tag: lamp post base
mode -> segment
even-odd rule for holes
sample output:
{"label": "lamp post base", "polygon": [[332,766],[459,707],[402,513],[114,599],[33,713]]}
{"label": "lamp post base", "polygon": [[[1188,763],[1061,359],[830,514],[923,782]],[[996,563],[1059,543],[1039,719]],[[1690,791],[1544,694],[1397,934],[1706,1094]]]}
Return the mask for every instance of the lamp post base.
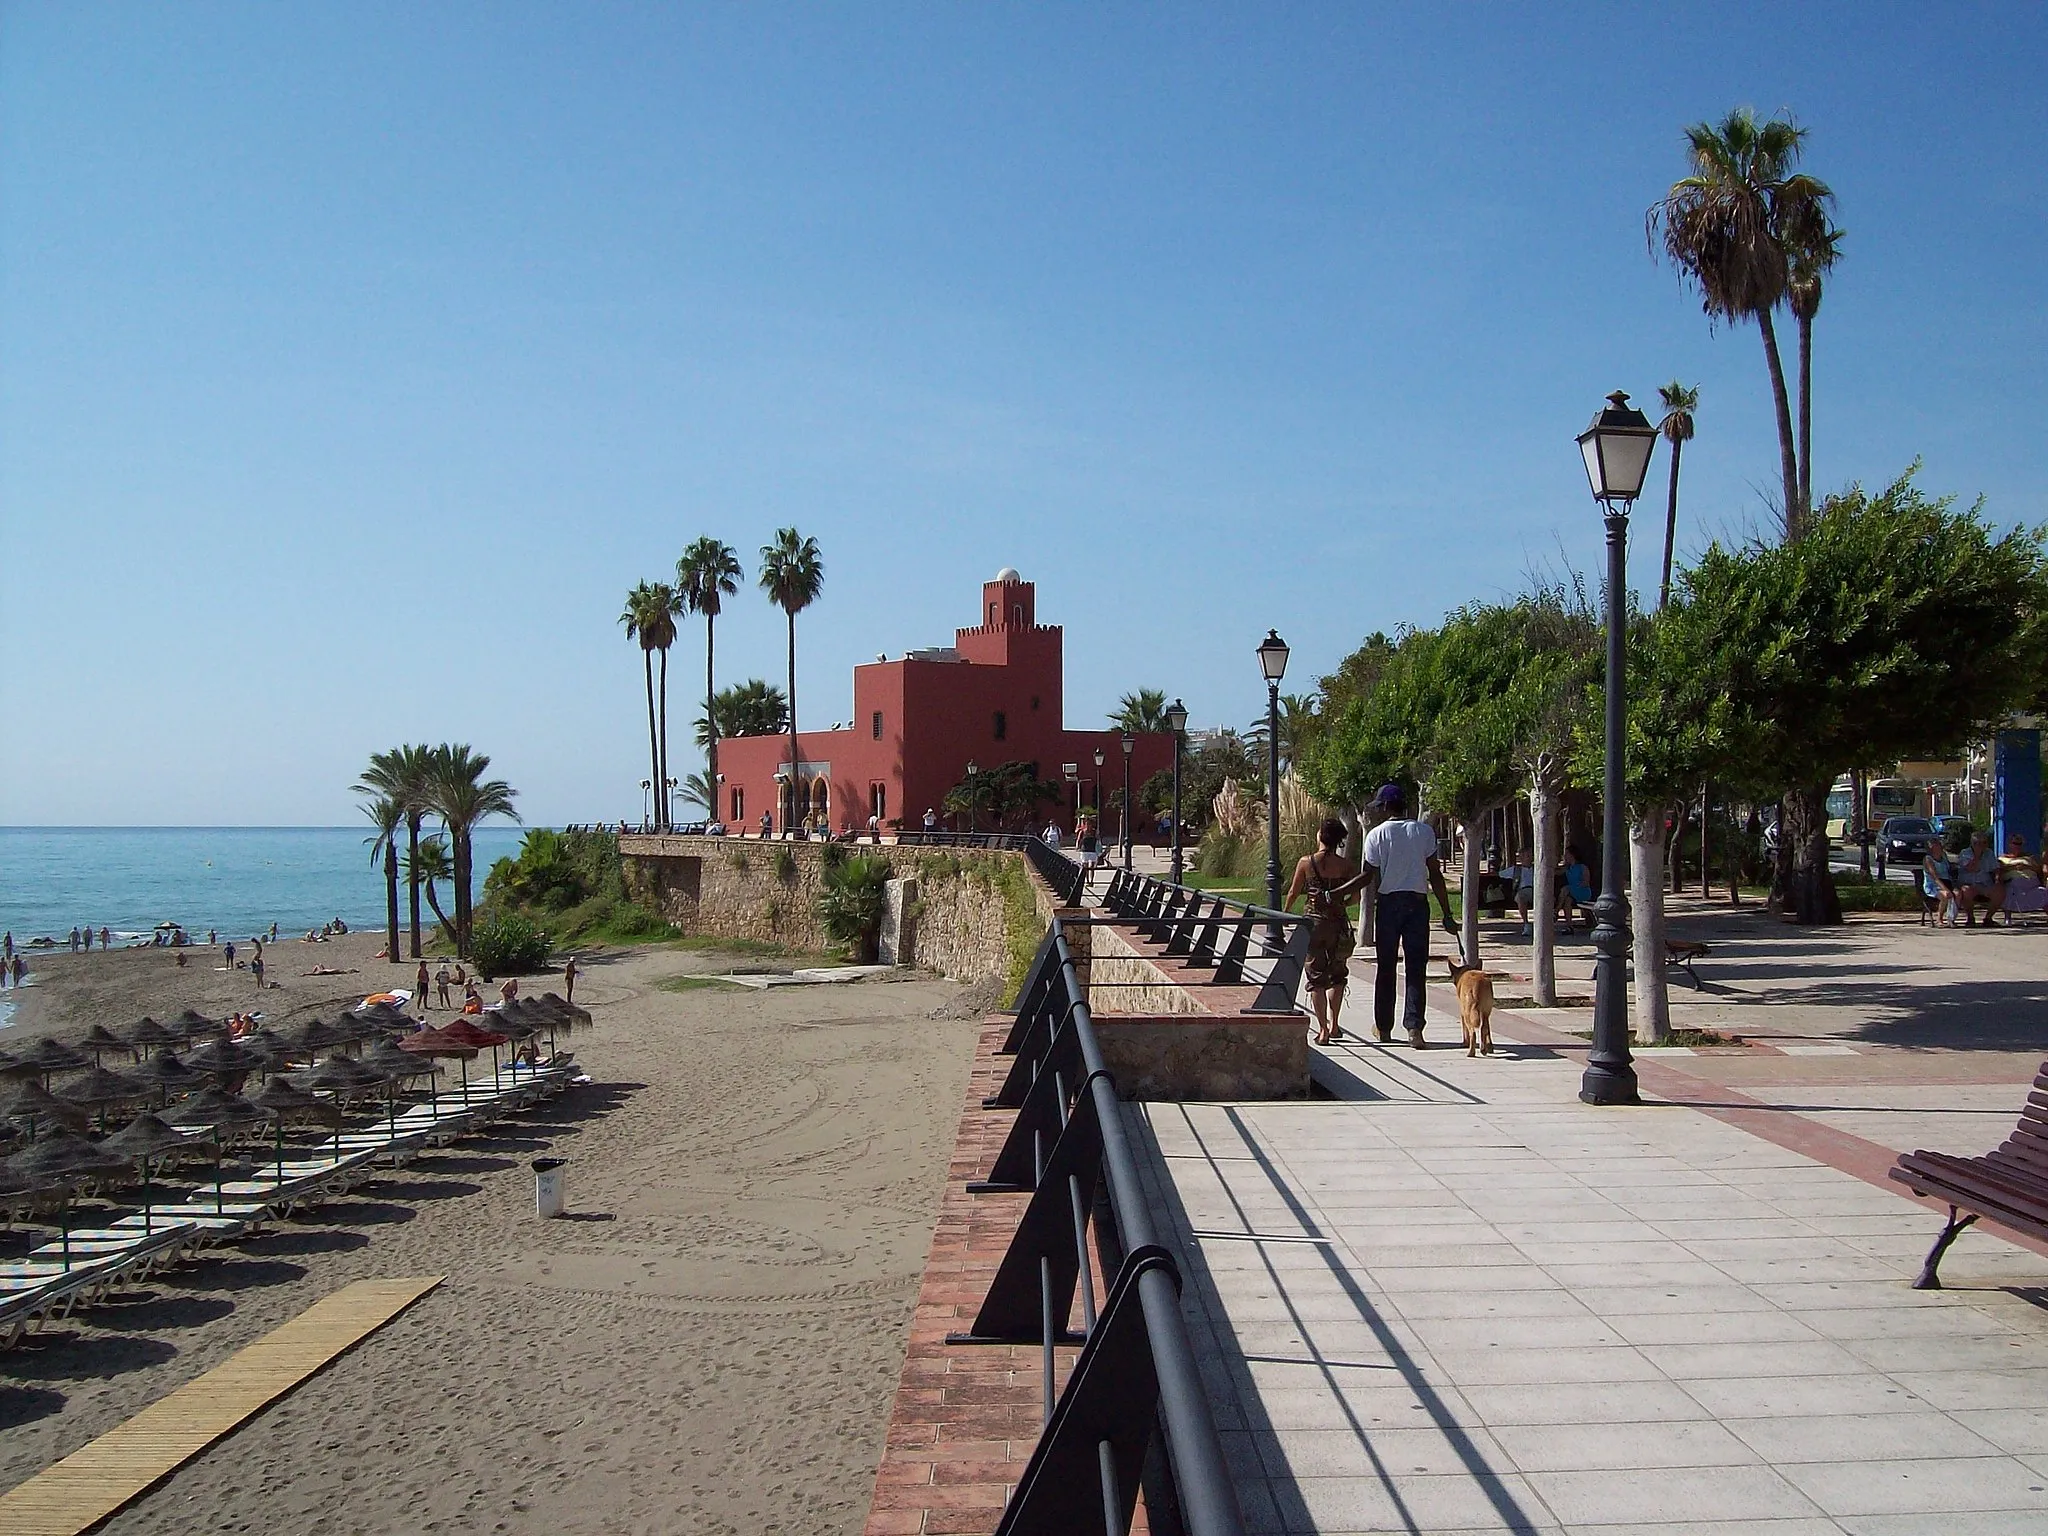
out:
{"label": "lamp post base", "polygon": [[1589,1064],[1583,1075],[1579,1096],[1582,1102],[1598,1106],[1639,1106],[1641,1102],[1636,1074],[1632,1064],[1625,1062],[1618,1065],[1606,1064]]}

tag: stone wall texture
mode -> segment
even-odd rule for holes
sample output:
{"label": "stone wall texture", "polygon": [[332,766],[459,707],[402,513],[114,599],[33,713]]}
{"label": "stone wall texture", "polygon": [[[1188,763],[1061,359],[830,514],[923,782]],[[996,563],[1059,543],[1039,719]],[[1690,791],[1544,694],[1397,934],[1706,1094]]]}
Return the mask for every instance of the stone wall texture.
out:
{"label": "stone wall texture", "polygon": [[[619,840],[628,892],[687,934],[763,941],[814,953],[832,947],[815,911],[830,846],[812,842],[628,834]],[[890,861],[894,874],[883,935],[883,958],[890,963],[916,965],[969,983],[1013,974],[1017,947],[1033,948],[1055,908],[1055,899],[1019,853],[985,851],[943,851],[842,844],[848,854],[879,854]]]}

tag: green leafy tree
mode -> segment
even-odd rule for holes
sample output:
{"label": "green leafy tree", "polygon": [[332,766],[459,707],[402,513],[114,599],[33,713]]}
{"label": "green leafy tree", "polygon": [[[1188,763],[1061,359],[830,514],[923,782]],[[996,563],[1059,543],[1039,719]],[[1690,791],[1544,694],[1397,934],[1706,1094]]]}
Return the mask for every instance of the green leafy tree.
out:
{"label": "green leafy tree", "polygon": [[1833,199],[1825,184],[1796,171],[1807,131],[1784,119],[1760,123],[1750,108],[1738,108],[1717,125],[1701,121],[1684,130],[1691,173],[1674,184],[1648,214],[1646,226],[1653,249],[1660,247],[1683,278],[1695,287],[1710,318],[1755,322],[1763,341],[1780,442],[1785,532],[1788,538],[1798,537],[1805,515],[1797,450],[1773,312],[1786,297],[1791,265],[1787,249],[1788,229],[1801,228]]}
{"label": "green leafy tree", "polygon": [[1058,784],[1039,780],[1030,762],[1009,761],[964,777],[947,794],[942,804],[948,814],[969,816],[971,825],[979,825],[978,818],[986,813],[997,831],[1014,824],[1031,822],[1041,807],[1058,801],[1063,794]]}
{"label": "green leafy tree", "polygon": [[[678,604],[675,590],[667,584],[642,582],[629,592],[620,620],[630,639],[637,641],[642,650],[646,682],[656,829],[667,828],[666,763],[666,667],[668,650],[676,638],[675,620]],[[658,651],[661,657],[659,710],[657,714],[654,657]]]}
{"label": "green leafy tree", "polygon": [[761,547],[758,585],[785,614],[787,623],[787,670],[788,728],[790,760],[789,787],[790,800],[784,807],[785,824],[801,819],[792,811],[803,791],[796,707],[796,616],[815,601],[821,593],[824,569],[817,540],[800,535],[794,527],[778,529],[771,543]]}
{"label": "green leafy tree", "polygon": [[[705,782],[715,787],[718,779],[717,746],[722,729],[715,686],[715,623],[725,598],[736,595],[744,572],[734,549],[714,538],[706,536],[693,540],[677,563],[678,590],[685,610],[703,615],[706,625],[704,733],[700,743],[706,753]],[[707,808],[715,811],[715,800]]]}
{"label": "green leafy tree", "polygon": [[518,820],[513,804],[515,793],[505,781],[484,778],[490,764],[490,757],[474,753],[467,744],[443,745],[434,750],[430,795],[431,809],[442,820],[452,851],[457,955],[467,955],[471,936],[473,848],[473,831],[482,821],[497,816]]}
{"label": "green leafy tree", "polygon": [[1715,544],[1684,577],[1671,613],[1675,644],[1732,704],[1728,729],[1743,745],[1720,778],[1753,794],[1793,785],[1786,836],[1793,841],[1793,870],[1788,902],[1802,922],[1839,922],[1840,908],[1828,870],[1825,797],[1833,778],[1856,765],[1953,754],[2037,699],[2048,654],[2048,584],[2039,532],[1991,529],[1979,505],[1958,513],[1951,498],[1929,499],[1912,481],[1918,465],[1874,497],[1857,487],[1825,501],[1797,543],[1730,549]]}
{"label": "green leafy tree", "polygon": [[1118,708],[1110,717],[1110,727],[1137,733],[1165,733],[1169,728],[1166,721],[1167,697],[1163,690],[1142,688],[1122,695]]}
{"label": "green leafy tree", "polygon": [[1663,414],[1657,429],[1670,445],[1667,513],[1658,607],[1661,611],[1669,602],[1673,562],[1681,460],[1684,444],[1692,440],[1695,432],[1695,414],[1699,401],[1699,388],[1675,380],[1659,388]]}
{"label": "green leafy tree", "polygon": [[[714,705],[719,735],[726,738],[776,735],[786,730],[789,718],[787,701],[781,689],[757,678],[718,691]],[[701,747],[708,747],[712,740],[711,716],[700,716],[695,726],[696,742]]]}

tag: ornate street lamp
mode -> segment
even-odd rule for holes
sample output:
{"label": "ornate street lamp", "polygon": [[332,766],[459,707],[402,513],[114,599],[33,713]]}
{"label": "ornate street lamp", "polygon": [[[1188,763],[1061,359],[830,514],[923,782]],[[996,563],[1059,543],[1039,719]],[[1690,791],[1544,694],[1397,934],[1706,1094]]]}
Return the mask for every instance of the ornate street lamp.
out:
{"label": "ornate street lamp", "polygon": [[1099,747],[1093,751],[1093,761],[1095,769],[1093,809],[1096,843],[1099,857],[1102,832],[1101,825],[1102,817],[1101,770],[1105,762],[1105,751]]}
{"label": "ornate street lamp", "polygon": [[971,759],[966,766],[966,775],[969,792],[970,835],[978,834],[978,763]]}
{"label": "ornate street lamp", "polygon": [[1605,605],[1606,642],[1602,887],[1595,909],[1595,998],[1592,1045],[1582,1079],[1581,1100],[1596,1105],[1639,1104],[1641,1099],[1630,1053],[1626,985],[1630,913],[1624,889],[1625,605],[1627,523],[1630,507],[1641,491],[1658,434],[1645,416],[1630,405],[1626,394],[1617,390],[1578,439],[1593,496],[1604,506],[1607,558]]}
{"label": "ornate street lamp", "polygon": [[[1268,830],[1267,892],[1269,909],[1278,910],[1281,905],[1279,855],[1279,776],[1278,707],[1279,685],[1284,676],[1289,656],[1289,648],[1273,629],[1256,650],[1269,693],[1267,730]],[[1279,936],[1276,924],[1274,938],[1277,944]]]}
{"label": "ornate street lamp", "polygon": [[652,779],[644,778],[639,782],[643,792],[643,809],[642,832],[650,829],[652,820],[650,791],[652,787]]}
{"label": "ornate street lamp", "polygon": [[1187,718],[1187,709],[1177,697],[1166,713],[1166,721],[1174,739],[1173,774],[1173,817],[1170,873],[1172,884],[1179,886],[1183,879],[1181,793],[1181,767],[1183,739]]}
{"label": "ornate street lamp", "polygon": [[1131,761],[1136,739],[1133,731],[1126,729],[1121,732],[1120,741],[1124,765],[1124,788],[1120,819],[1120,828],[1125,869],[1128,873],[1132,869],[1131,810]]}

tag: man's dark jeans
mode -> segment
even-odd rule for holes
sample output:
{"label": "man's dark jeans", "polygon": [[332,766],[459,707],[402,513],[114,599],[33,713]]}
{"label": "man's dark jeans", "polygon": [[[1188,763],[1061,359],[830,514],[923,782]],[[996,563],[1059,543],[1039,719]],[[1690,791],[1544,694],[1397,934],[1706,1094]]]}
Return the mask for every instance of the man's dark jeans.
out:
{"label": "man's dark jeans", "polygon": [[1380,893],[1376,902],[1375,925],[1376,966],[1374,1008],[1376,1029],[1381,1038],[1388,1038],[1393,1031],[1397,952],[1405,952],[1405,977],[1403,1025],[1412,1036],[1423,1030],[1429,943],[1428,905],[1425,893],[1398,891]]}

